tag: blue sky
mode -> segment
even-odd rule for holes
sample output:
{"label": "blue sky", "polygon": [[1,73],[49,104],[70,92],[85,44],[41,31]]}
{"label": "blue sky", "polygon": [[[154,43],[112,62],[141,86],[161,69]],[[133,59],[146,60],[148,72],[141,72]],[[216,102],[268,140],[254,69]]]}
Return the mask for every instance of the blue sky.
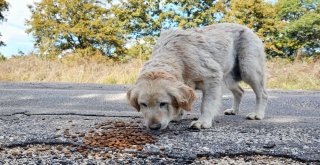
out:
{"label": "blue sky", "polygon": [[[25,24],[26,19],[30,18],[31,14],[31,13],[27,6],[29,4],[33,4],[34,2],[38,2],[41,0],[8,0],[9,4],[10,4],[9,8],[9,12],[5,12],[5,18],[6,16],[7,20],[8,21],[0,23],[0,32],[2,35],[1,40],[5,42],[6,46],[1,46],[0,49],[0,53],[6,56],[7,57],[9,57],[16,54],[20,51],[21,51],[27,54],[33,51],[34,51],[33,43],[33,39],[31,35],[29,35],[24,31],[28,28]],[[277,0],[265,0],[268,1],[274,2]]]}
{"label": "blue sky", "polygon": [[27,26],[25,26],[25,20],[31,16],[31,12],[29,10],[27,6],[29,4],[34,4],[32,3],[40,1],[38,0],[8,0],[9,4],[9,11],[4,13],[7,20],[8,21],[0,23],[0,32],[2,35],[1,40],[5,42],[6,46],[1,46],[0,49],[0,53],[6,56],[6,57],[10,57],[10,56],[18,53],[19,51],[23,51],[24,53],[28,53],[32,51],[33,51],[33,40],[32,36],[27,34],[25,31],[27,28]]}

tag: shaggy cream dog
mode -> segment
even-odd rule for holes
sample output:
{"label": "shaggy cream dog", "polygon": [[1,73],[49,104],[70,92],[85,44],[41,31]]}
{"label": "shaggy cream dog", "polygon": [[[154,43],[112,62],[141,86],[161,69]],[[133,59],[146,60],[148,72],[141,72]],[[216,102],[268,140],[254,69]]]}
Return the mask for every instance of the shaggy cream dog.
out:
{"label": "shaggy cream dog", "polygon": [[183,115],[183,110],[190,111],[193,103],[196,98],[195,89],[201,90],[203,94],[201,108],[201,114],[199,118],[191,123],[190,127],[198,129],[211,127],[214,116],[218,113],[221,103],[221,88],[224,83],[233,93],[234,99],[232,108],[228,109],[223,112],[227,115],[234,115],[238,113],[240,101],[244,91],[238,84],[241,80],[251,86],[256,95],[256,104],[255,111],[247,115],[247,119],[259,120],[264,118],[267,101],[267,94],[265,88],[265,55],[263,43],[253,31],[244,26],[230,23],[222,23],[200,28],[185,30],[169,30],[162,32],[156,44],[153,49],[152,57],[143,67],[135,85],[127,92],[127,98],[132,106],[143,113],[146,126],[150,129],[156,130],[166,128],[169,122],[173,120],[179,121]]}

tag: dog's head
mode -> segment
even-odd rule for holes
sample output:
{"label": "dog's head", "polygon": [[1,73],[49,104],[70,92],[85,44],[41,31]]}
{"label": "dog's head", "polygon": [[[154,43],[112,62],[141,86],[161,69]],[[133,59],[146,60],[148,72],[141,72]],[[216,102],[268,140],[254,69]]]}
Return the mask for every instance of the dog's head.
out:
{"label": "dog's head", "polygon": [[180,82],[173,76],[165,72],[149,72],[140,76],[135,86],[130,89],[127,93],[127,97],[129,102],[137,111],[141,111],[143,113],[146,126],[150,129],[155,130],[163,129],[167,127],[168,123],[173,120],[176,120],[182,117],[183,110],[190,111],[193,103],[196,97],[194,90],[186,85]]}

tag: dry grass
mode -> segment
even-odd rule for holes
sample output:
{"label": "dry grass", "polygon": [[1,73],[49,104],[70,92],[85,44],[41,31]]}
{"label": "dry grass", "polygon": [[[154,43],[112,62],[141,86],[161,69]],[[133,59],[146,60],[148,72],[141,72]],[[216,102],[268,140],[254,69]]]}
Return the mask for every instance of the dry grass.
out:
{"label": "dry grass", "polygon": [[24,56],[26,57],[12,58],[4,62],[0,63],[0,81],[12,81],[45,82],[64,82],[87,83],[95,83],[118,84],[128,84],[134,82],[138,73],[139,69],[143,65],[138,60],[127,64],[107,64],[102,62],[98,62],[93,60],[87,60],[74,62],[70,62],[62,60],[58,60],[52,61],[41,60],[35,56]]}
{"label": "dry grass", "polygon": [[307,60],[296,62],[292,62],[287,60],[281,59],[274,59],[267,62],[268,72],[268,82],[267,84],[268,88],[277,88],[282,89],[297,90],[301,89],[306,90],[320,90],[320,60],[313,61],[311,60]]}
{"label": "dry grass", "polygon": [[[75,59],[69,59],[50,61],[41,60],[34,56],[24,56],[26,57],[12,58],[4,62],[0,62],[0,81],[11,81],[54,82],[98,83],[113,84],[130,84],[134,82],[141,67],[142,67],[143,61],[135,60],[125,64],[121,63],[106,64],[106,62],[102,62],[98,60],[75,60],[78,62],[69,62]],[[320,90],[320,60],[316,61],[292,62],[282,59],[275,59],[267,61],[268,71],[268,88],[275,88],[295,90],[297,89],[314,90]]]}

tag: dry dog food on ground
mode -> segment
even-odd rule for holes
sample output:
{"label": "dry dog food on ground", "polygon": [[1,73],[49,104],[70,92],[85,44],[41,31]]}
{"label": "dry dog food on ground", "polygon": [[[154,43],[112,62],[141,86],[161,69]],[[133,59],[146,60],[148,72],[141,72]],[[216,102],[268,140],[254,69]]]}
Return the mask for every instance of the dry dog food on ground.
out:
{"label": "dry dog food on ground", "polygon": [[[109,122],[98,124],[97,122],[95,125],[95,129],[90,129],[84,133],[77,132],[77,135],[70,135],[69,131],[65,131],[65,137],[71,137],[75,141],[76,137],[80,138],[83,143],[88,146],[95,147],[108,147],[114,149],[121,149],[119,150],[128,149],[135,149],[139,151],[144,150],[142,145],[155,143],[155,138],[152,136],[145,130],[139,127],[139,124],[135,123],[128,123],[120,121],[116,121],[114,122]],[[78,151],[82,151],[85,149],[77,148]]]}

